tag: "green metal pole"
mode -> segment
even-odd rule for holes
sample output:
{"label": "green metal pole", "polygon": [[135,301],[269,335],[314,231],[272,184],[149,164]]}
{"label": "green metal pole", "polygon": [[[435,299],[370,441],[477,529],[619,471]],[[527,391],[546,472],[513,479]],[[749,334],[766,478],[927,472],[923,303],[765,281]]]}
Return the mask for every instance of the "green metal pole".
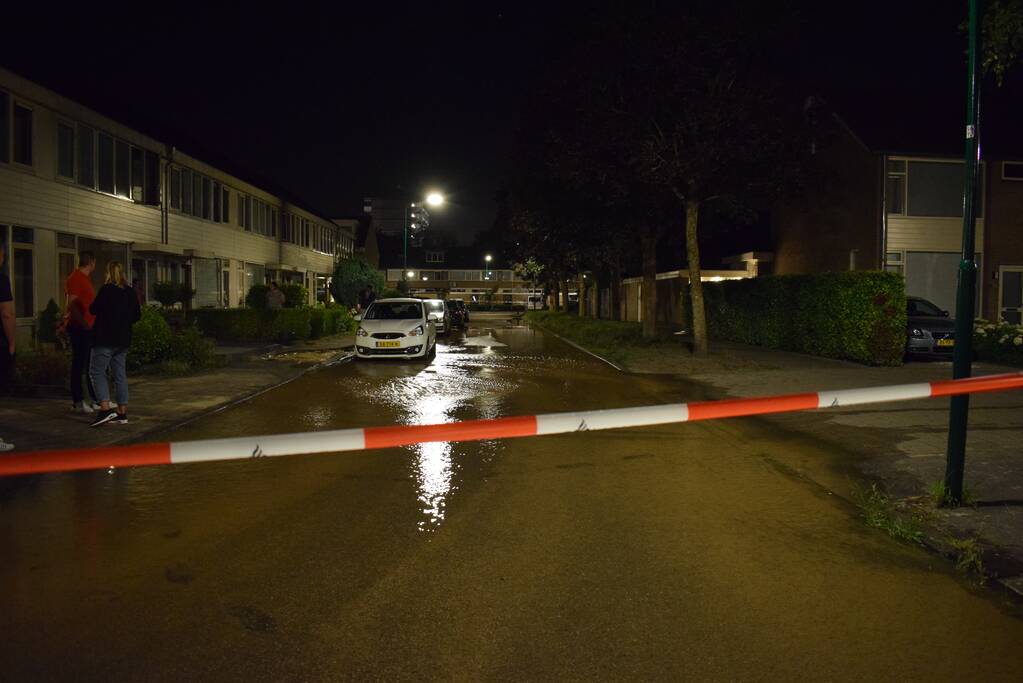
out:
{"label": "green metal pole", "polygon": [[407,280],[407,243],[408,221],[408,207],[404,205],[403,210],[403,261],[402,280]]}
{"label": "green metal pole", "polygon": [[[981,0],[969,0],[969,35],[967,93],[967,118],[964,159],[963,228],[962,254],[958,278],[953,366],[953,378],[971,377],[972,369],[972,346],[976,293],[975,232],[975,204],[980,152],[980,118],[979,114],[980,86],[978,53],[979,49],[979,17]],[[945,476],[944,480],[947,502],[952,505],[959,505],[963,500],[965,459],[969,403],[969,395],[953,396],[951,402]]]}

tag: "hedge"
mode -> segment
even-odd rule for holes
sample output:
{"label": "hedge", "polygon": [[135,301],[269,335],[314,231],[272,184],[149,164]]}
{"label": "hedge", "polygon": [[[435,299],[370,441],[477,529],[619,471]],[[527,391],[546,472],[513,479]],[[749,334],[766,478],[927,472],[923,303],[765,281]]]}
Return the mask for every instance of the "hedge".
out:
{"label": "hedge", "polygon": [[352,318],[344,307],[303,307],[268,310],[257,310],[249,308],[221,309],[200,309],[192,312],[192,316],[202,333],[217,340],[234,342],[247,341],[264,341],[287,342],[352,331]]}
{"label": "hedge", "polygon": [[976,320],[974,330],[973,344],[974,354],[977,359],[1017,366],[1023,366],[1023,325],[1016,325],[1002,321],[997,323],[993,323],[985,320]]}
{"label": "hedge", "polygon": [[901,365],[905,352],[906,301],[903,278],[898,274],[870,271],[851,271],[808,275],[771,276],[704,284],[705,301],[710,335],[714,338],[876,365]]}

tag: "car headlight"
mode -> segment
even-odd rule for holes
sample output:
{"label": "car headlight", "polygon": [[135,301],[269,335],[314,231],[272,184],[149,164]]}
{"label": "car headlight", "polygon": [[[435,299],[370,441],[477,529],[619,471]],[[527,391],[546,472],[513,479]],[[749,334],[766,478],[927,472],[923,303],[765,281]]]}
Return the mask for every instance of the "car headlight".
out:
{"label": "car headlight", "polygon": [[409,332],[408,331],[408,336],[419,336],[424,334],[424,329],[422,325],[415,328]]}
{"label": "car headlight", "polygon": [[920,328],[913,328],[911,331],[910,336],[914,338],[923,338],[928,335]]}
{"label": "car headlight", "polygon": [[363,328],[359,327],[356,332],[356,336],[363,337],[364,337],[368,336],[368,332]]}

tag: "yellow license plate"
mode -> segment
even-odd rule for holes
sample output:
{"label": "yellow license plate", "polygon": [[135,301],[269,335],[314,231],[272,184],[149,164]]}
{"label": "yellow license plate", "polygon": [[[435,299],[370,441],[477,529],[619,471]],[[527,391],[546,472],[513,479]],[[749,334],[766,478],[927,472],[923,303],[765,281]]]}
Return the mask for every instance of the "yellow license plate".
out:
{"label": "yellow license plate", "polygon": [[937,346],[948,347],[954,346],[954,339],[942,339],[937,341]]}
{"label": "yellow license plate", "polygon": [[400,347],[400,341],[376,341],[376,348],[393,348]]}

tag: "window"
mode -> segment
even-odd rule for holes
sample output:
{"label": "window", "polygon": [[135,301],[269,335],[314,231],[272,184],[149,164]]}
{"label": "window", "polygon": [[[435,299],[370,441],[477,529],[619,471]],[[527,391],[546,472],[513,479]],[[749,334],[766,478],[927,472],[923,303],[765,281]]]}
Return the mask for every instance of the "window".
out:
{"label": "window", "polygon": [[192,175],[192,199],[193,203],[192,208],[192,216],[202,216],[204,212],[202,189],[202,182],[203,178],[200,174],[193,172]]}
{"label": "window", "polygon": [[74,128],[64,123],[57,122],[57,174],[62,177],[70,179],[74,178]]}
{"label": "window", "polygon": [[183,213],[190,214],[192,210],[192,175],[190,171],[186,169],[181,169],[181,210]]}
{"label": "window", "polygon": [[202,205],[203,209],[202,213],[202,217],[206,219],[210,219],[212,215],[211,194],[211,179],[204,177],[202,179]]}
{"label": "window", "polygon": [[253,219],[252,215],[253,211],[252,198],[250,197],[246,197],[244,203],[245,221],[245,225],[248,230],[252,230],[253,224]]}
{"label": "window", "polygon": [[[963,164],[958,162],[909,161],[908,166],[908,187],[906,208],[908,215],[927,217],[962,217],[963,191]],[[981,217],[983,190],[979,181],[976,204],[976,216]]]}
{"label": "window", "polygon": [[110,136],[100,133],[98,136],[97,155],[98,159],[98,189],[103,192],[113,194],[115,188],[114,178],[115,174],[114,163],[114,144],[113,140]]}
{"label": "window", "polygon": [[426,262],[431,263],[444,263],[444,251],[425,251],[425,258]]}
{"label": "window", "polygon": [[80,185],[90,188],[95,188],[94,159],[94,130],[84,125],[78,125],[77,132],[77,180]]}
{"label": "window", "polygon": [[10,98],[7,92],[0,91],[0,162],[9,162],[9,141],[7,133],[9,126],[9,116]]}
{"label": "window", "polygon": [[223,207],[223,223],[230,223],[230,195],[229,190],[225,187],[223,190],[223,199],[222,203]]}
{"label": "window", "polygon": [[143,200],[145,204],[155,206],[160,205],[160,164],[159,157],[155,152],[147,151],[144,153],[145,159],[145,169],[144,192]]}
{"label": "window", "polygon": [[169,177],[170,191],[170,208],[179,209],[181,208],[180,194],[181,189],[181,170],[176,168],[170,170]]}
{"label": "window", "polygon": [[248,228],[245,218],[245,196],[238,194],[238,220],[239,226],[245,229],[249,229]]}
{"label": "window", "polygon": [[130,151],[131,177],[130,188],[131,186],[131,200],[138,202],[143,202],[143,195],[145,171],[144,155],[143,150],[136,147],[131,147]]}
{"label": "window", "polygon": [[[886,210],[888,214],[893,214],[900,215],[905,214],[905,197],[906,185],[905,162],[895,162],[889,161],[888,164],[889,169],[885,194]],[[892,164],[901,163],[902,172],[897,173],[892,171]]]}
{"label": "window", "polygon": [[30,166],[33,164],[33,110],[15,103],[13,120],[14,124],[13,136],[14,162]]}
{"label": "window", "polygon": [[216,223],[221,221],[221,204],[222,198],[221,191],[221,187],[218,182],[214,181],[212,185],[212,205],[213,219]]}
{"label": "window", "polygon": [[115,186],[114,191],[116,195],[130,199],[130,148],[127,143],[117,140],[115,147]]}
{"label": "window", "polygon": [[1023,162],[1009,162],[1007,161],[1002,163],[1002,180],[1023,180]]}
{"label": "window", "polygon": [[12,231],[13,253],[12,263],[15,312],[16,317],[33,317],[36,315],[34,301],[33,252],[34,232],[31,228],[14,227]]}

